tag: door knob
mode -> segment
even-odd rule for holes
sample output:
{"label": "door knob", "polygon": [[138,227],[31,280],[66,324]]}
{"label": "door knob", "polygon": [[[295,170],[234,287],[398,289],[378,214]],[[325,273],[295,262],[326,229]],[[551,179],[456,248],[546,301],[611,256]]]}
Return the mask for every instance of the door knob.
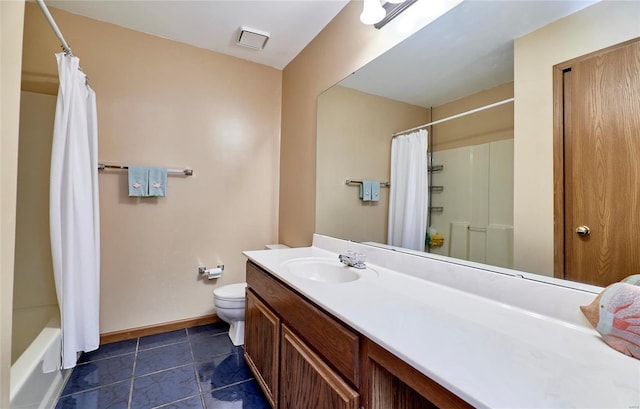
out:
{"label": "door knob", "polygon": [[590,228],[587,226],[583,225],[576,228],[576,233],[580,236],[589,236],[590,234]]}

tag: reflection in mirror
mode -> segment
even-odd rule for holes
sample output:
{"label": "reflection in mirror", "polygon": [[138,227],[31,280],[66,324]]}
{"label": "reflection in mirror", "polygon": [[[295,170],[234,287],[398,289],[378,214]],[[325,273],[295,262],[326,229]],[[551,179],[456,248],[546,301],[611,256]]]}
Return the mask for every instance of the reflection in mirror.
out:
{"label": "reflection in mirror", "polygon": [[[580,46],[558,44],[572,50],[556,54],[570,57],[548,64],[550,93],[552,65],[603,48],[589,33],[595,25],[593,7],[614,8],[625,2],[607,2],[593,5],[593,1],[518,2],[486,1],[481,2],[465,1],[402,43],[325,92],[318,99],[316,214],[316,233],[363,242],[388,243],[389,188],[381,187],[379,201],[362,201],[359,184],[345,184],[346,179],[385,182],[391,179],[390,163],[392,134],[514,97],[518,105],[520,79],[514,75],[514,61],[525,63],[545,49],[544,41],[549,41],[548,27],[552,22],[557,33],[558,27],[581,38]],[[514,143],[518,138],[513,104],[509,103],[487,110],[427,127],[430,166],[442,165],[441,170],[429,172],[430,186],[443,186],[440,191],[432,189],[429,195],[429,233],[425,239],[425,251],[456,258],[553,276],[552,242],[553,236],[533,236],[518,243],[518,221],[514,215],[514,191],[519,182],[514,176]],[[628,27],[634,18],[623,11],[612,15],[621,20],[608,22],[606,30],[613,32],[620,26]],[[514,40],[519,38],[537,46],[514,53]],[[522,209],[536,207],[552,208],[551,198],[540,196],[550,203],[521,203]],[[538,111],[527,112],[530,116],[543,115],[543,108],[551,111],[552,100]],[[532,250],[520,259],[513,248]],[[538,268],[525,261],[537,258],[543,259]],[[536,248],[545,248],[536,255]]]}

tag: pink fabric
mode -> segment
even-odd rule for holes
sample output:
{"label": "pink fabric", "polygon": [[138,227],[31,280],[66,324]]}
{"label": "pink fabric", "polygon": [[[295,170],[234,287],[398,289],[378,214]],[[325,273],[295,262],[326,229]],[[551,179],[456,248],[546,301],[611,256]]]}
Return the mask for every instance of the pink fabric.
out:
{"label": "pink fabric", "polygon": [[604,341],[613,348],[621,352],[634,357],[640,359],[640,286],[622,282],[610,285],[603,291],[599,301],[599,318],[596,329],[601,335]]}

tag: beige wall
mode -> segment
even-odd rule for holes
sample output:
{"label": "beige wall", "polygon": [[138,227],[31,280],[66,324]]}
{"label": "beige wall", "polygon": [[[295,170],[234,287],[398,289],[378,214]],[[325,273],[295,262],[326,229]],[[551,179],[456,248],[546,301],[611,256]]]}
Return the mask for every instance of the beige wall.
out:
{"label": "beige wall", "polygon": [[604,1],[547,26],[515,41],[514,95],[516,100],[514,113],[515,121],[514,168],[514,265],[516,269],[553,276],[553,119],[552,66],[579,56],[640,36],[640,2],[634,1],[626,2],[622,1],[610,2]]}
{"label": "beige wall", "polygon": [[[433,141],[432,151],[456,148],[466,146],[483,144],[495,141],[513,138],[514,126],[513,116],[514,108],[514,103],[508,103],[503,105],[466,116],[450,121],[435,125],[431,128]],[[432,113],[434,121],[513,97],[513,82],[509,82],[433,108]]]}
{"label": "beige wall", "polygon": [[49,181],[53,128],[56,104],[56,97],[51,95],[21,92],[18,167],[17,206],[13,304],[14,314],[12,329],[13,338],[12,349],[12,362],[17,358],[51,318],[51,312],[55,315],[58,309],[51,255],[51,247],[49,235]]}
{"label": "beige wall", "polygon": [[[277,241],[278,175],[282,71],[268,67],[52,9],[52,13],[72,47],[97,94],[100,161],[110,163],[194,168],[193,177],[169,176],[167,198],[128,198],[126,171],[100,172],[101,240],[101,332],[105,333],[206,315],[214,312],[212,296],[215,286],[244,281],[244,250],[264,248],[265,244]],[[25,51],[22,68],[33,77],[45,78],[57,75],[54,54],[60,47],[36,5],[27,4],[25,20]],[[209,281],[197,278],[198,265],[214,266],[225,263],[225,273],[221,279]]]}
{"label": "beige wall", "polygon": [[380,202],[364,202],[360,200],[358,185],[345,186],[345,179],[389,181],[391,140],[392,133],[429,122],[428,109],[338,86],[334,86],[318,97],[316,184],[316,233],[359,241],[371,241],[386,243],[389,188],[381,188]]}
{"label": "beige wall", "polygon": [[0,1],[0,38],[2,46],[0,48],[0,239],[0,408],[7,408],[9,404],[9,378],[11,355],[11,340],[14,256],[18,143],[20,87],[20,81],[24,1]]}
{"label": "beige wall", "polygon": [[[419,18],[419,7],[427,6],[432,2],[419,2],[381,30],[360,23],[359,16],[362,10],[362,2],[352,0],[331,22],[283,71],[282,137],[281,146],[280,179],[279,240],[291,246],[310,245],[315,224],[315,176],[317,96],[327,89],[433,20],[434,15],[426,13]],[[399,29],[412,18],[422,20],[409,31]],[[442,13],[457,4],[460,0],[452,0],[441,5]]]}

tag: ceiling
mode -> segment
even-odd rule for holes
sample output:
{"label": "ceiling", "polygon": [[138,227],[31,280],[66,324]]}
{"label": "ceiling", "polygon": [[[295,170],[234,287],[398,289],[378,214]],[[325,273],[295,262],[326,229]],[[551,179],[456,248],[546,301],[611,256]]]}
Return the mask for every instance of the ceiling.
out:
{"label": "ceiling", "polygon": [[514,0],[482,1],[466,0],[406,40],[344,80],[339,84],[361,91],[425,107],[437,106],[513,80],[513,40],[597,2],[593,0],[586,1],[570,0],[538,1]]}
{"label": "ceiling", "polygon": [[[351,88],[424,107],[436,106],[513,80],[513,40],[592,4],[598,0],[466,0],[340,83]],[[84,0],[45,0],[47,5],[84,16],[281,69],[285,67],[347,4],[348,0]],[[259,51],[236,45],[240,27],[246,27],[269,33],[271,37],[263,50]]]}
{"label": "ceiling", "polygon": [[[154,0],[150,1],[134,0],[45,0],[48,6],[61,9],[76,14],[225,54],[277,68],[282,69],[337,15],[349,0]],[[240,46],[235,43],[241,26],[269,33],[270,37],[264,49],[260,51]],[[63,34],[65,27],[60,27]]]}

